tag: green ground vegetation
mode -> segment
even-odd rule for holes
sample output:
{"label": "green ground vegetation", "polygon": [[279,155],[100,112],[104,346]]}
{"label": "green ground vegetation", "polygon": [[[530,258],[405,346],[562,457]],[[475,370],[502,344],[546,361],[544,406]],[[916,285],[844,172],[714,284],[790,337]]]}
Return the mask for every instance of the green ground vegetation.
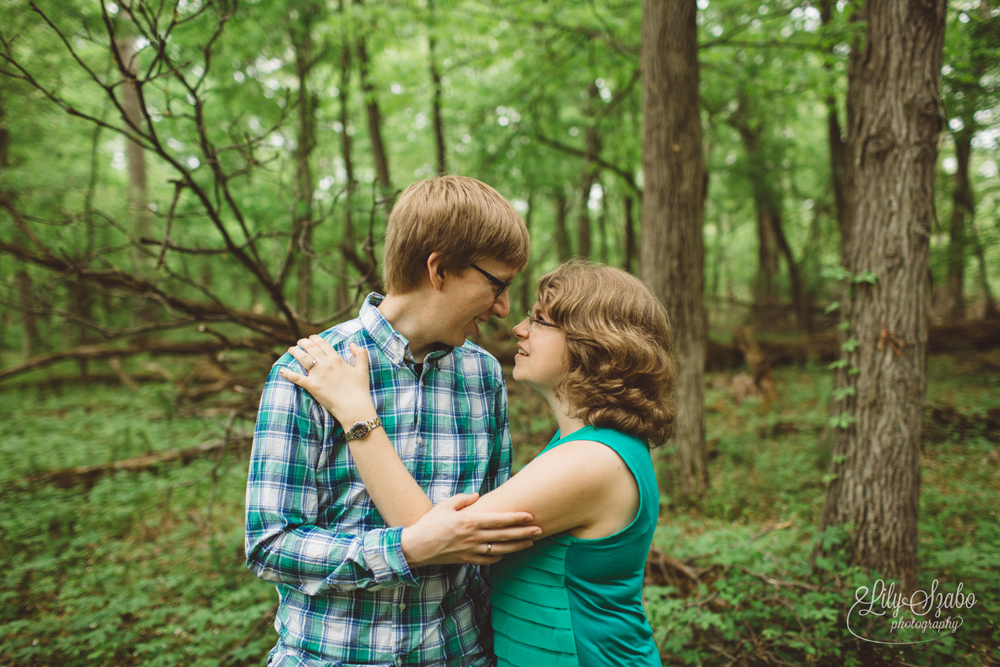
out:
{"label": "green ground vegetation", "polygon": [[[243,510],[250,422],[227,417],[257,397],[232,393],[192,402],[170,382],[145,382],[134,388],[100,382],[48,381],[40,374],[0,386],[0,536],[0,663],[8,665],[260,665],[274,641],[275,589],[255,579],[243,564]],[[777,397],[769,402],[743,392],[739,374],[709,374],[706,401],[713,487],[702,503],[682,503],[671,496],[668,465],[663,468],[661,522],[652,551],[645,595],[647,610],[666,665],[1000,665],[997,606],[1000,602],[1000,413],[1000,353],[932,357],[925,425],[920,525],[921,585],[953,592],[958,584],[976,597],[976,605],[951,612],[964,618],[960,628],[922,644],[888,645],[858,639],[846,629],[845,618],[859,586],[871,586],[878,574],[847,567],[843,532],[817,533],[830,455],[826,434],[831,375],[823,366],[776,370]],[[553,427],[544,405],[527,390],[511,385],[511,425],[520,465],[547,441]],[[206,454],[137,471],[116,471],[63,488],[55,471],[129,460],[221,440],[230,444]],[[827,550],[815,557],[817,542]]]}

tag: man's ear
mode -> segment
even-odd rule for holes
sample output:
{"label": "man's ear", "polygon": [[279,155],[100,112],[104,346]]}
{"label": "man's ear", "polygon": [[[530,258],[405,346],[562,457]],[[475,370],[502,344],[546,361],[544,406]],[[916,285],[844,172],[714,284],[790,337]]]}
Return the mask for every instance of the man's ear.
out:
{"label": "man's ear", "polygon": [[432,287],[436,290],[442,290],[445,276],[444,260],[443,256],[440,252],[434,251],[428,256],[426,264],[428,277]]}

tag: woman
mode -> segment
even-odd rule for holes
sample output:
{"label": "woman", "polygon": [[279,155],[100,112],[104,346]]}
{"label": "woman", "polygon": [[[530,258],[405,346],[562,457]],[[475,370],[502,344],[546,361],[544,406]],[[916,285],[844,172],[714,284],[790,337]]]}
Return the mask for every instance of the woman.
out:
{"label": "woman", "polygon": [[[540,279],[537,302],[526,319],[512,329],[518,340],[513,376],[546,398],[560,428],[546,448],[510,480],[470,506],[477,511],[529,511],[542,531],[533,547],[504,557],[490,570],[494,648],[500,665],[544,665],[548,667],[660,666],[660,661],[641,602],[643,571],[658,515],[658,493],[648,447],[666,440],[672,426],[674,371],[666,312],[645,285],[624,271],[592,263],[568,262]],[[285,377],[307,390],[343,424],[366,422],[378,416],[368,391],[367,353],[360,347],[351,347],[357,361],[353,368],[315,335],[289,350],[299,361],[312,366],[309,377],[286,371]],[[376,428],[366,438],[350,441],[350,452],[369,493],[388,525],[409,526],[431,509],[431,503],[399,459],[383,429]]]}

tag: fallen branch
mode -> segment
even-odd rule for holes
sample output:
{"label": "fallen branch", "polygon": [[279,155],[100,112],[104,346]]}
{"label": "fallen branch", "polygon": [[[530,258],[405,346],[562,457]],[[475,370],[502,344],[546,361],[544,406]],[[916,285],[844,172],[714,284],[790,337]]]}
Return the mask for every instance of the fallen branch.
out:
{"label": "fallen branch", "polygon": [[269,339],[257,338],[255,339],[217,340],[209,340],[197,342],[163,342],[155,343],[147,342],[126,347],[107,345],[87,345],[45,355],[36,356],[19,365],[0,371],[0,381],[29,371],[48,366],[59,361],[121,358],[140,354],[163,355],[194,355],[233,349],[254,349],[273,356],[275,342]]}
{"label": "fallen branch", "polygon": [[71,488],[75,486],[83,486],[89,491],[101,477],[113,472],[140,472],[150,470],[168,463],[177,462],[186,465],[195,459],[219,452],[229,446],[234,446],[238,449],[248,448],[253,440],[250,436],[227,440],[210,441],[190,448],[155,453],[133,458],[96,465],[49,471],[30,476],[25,480],[30,484],[50,484],[65,488]]}

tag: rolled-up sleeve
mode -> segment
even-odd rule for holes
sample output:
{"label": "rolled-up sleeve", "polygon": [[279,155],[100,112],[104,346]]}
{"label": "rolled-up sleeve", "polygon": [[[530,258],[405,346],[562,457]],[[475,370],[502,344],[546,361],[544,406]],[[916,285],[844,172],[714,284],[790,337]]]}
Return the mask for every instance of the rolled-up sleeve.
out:
{"label": "rolled-up sleeve", "polygon": [[314,596],[355,589],[373,590],[419,585],[401,551],[401,528],[377,528],[355,532],[345,531],[343,527],[322,525],[320,499],[322,495],[317,483],[316,472],[324,442],[324,432],[333,426],[333,419],[305,392],[279,375],[278,370],[285,364],[280,360],[272,370],[263,390],[254,437],[247,487],[246,506],[245,547],[247,565],[261,580],[290,587],[305,594]]}

